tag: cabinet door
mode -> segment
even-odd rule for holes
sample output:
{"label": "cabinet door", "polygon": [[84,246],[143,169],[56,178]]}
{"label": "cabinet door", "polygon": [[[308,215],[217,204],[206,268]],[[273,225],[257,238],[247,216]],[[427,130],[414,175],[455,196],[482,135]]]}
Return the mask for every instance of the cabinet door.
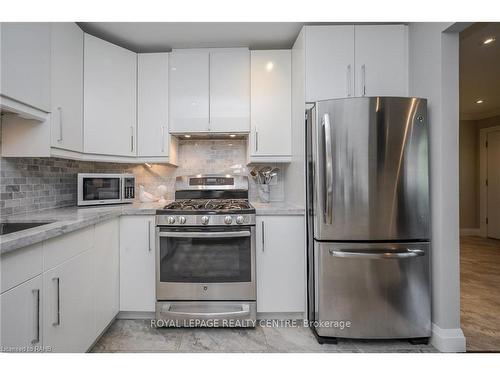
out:
{"label": "cabinet door", "polygon": [[155,220],[154,216],[123,216],[120,220],[120,311],[153,312],[155,309],[156,294],[155,293]]}
{"label": "cabinet door", "polygon": [[138,156],[146,157],[155,156],[168,156],[168,103],[168,65],[169,53],[148,53],[138,55]]}
{"label": "cabinet door", "polygon": [[1,86],[0,90],[1,94],[46,112],[50,112],[50,24],[37,22],[27,23],[11,23],[1,22],[1,29]]}
{"label": "cabinet door", "polygon": [[51,38],[51,98],[52,114],[51,121],[52,125],[51,142],[52,147],[60,148],[75,151],[82,151],[83,142],[83,31],[74,23],[52,23]]}
{"label": "cabinet door", "polygon": [[93,250],[94,291],[96,314],[96,328],[95,337],[99,336],[117,314],[119,310],[119,219],[114,219],[95,226],[95,243]]}
{"label": "cabinet door", "polygon": [[305,42],[306,100],[308,102],[328,99],[349,97],[354,95],[354,61],[355,57],[354,50],[354,25],[343,25],[341,26],[314,26],[306,27],[305,34]]}
{"label": "cabinet door", "polygon": [[171,52],[170,59],[169,83],[170,119],[169,129],[171,133],[205,132],[208,131],[209,114],[209,53],[204,51],[198,52],[191,51],[181,52]]}
{"label": "cabinet door", "polygon": [[136,156],[136,100],[137,54],[85,33],[84,56],[84,152],[89,153],[124,156]]}
{"label": "cabinet door", "polygon": [[46,272],[43,276],[43,288],[44,300],[43,304],[44,318],[44,346],[50,346],[54,352],[86,352],[95,339],[95,324],[94,291],[92,279],[92,258],[93,252],[89,250]]}
{"label": "cabinet door", "polygon": [[356,87],[356,96],[408,96],[408,62],[407,27],[403,25],[369,25],[365,26],[355,26]]}
{"label": "cabinet door", "polygon": [[250,129],[250,56],[248,50],[244,49],[242,50],[224,50],[210,53],[210,117],[209,130],[213,132],[226,133],[237,132],[244,133],[248,133]]}
{"label": "cabinet door", "polygon": [[257,275],[257,312],[305,312],[305,233],[304,220],[302,216],[261,216],[256,218],[257,245],[256,250],[257,263],[256,267]]}
{"label": "cabinet door", "polygon": [[250,138],[250,156],[275,156],[280,157],[291,156],[291,52],[287,50],[263,51],[251,51],[251,118],[252,130]]}
{"label": "cabinet door", "polygon": [[42,276],[40,275],[0,295],[1,320],[0,339],[0,346],[7,348],[12,347],[24,347],[43,346],[42,333],[43,329],[42,324],[42,309],[41,305],[42,299]]}

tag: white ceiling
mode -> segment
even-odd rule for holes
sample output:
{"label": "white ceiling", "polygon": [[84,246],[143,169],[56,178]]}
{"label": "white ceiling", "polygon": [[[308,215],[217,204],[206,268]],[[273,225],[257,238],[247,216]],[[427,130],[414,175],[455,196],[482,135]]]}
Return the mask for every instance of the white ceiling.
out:
{"label": "white ceiling", "polygon": [[238,23],[206,22],[195,22],[191,23],[183,22],[132,23],[122,22],[84,22],[78,24],[86,32],[136,52],[167,52],[174,48],[233,47],[248,47],[252,49],[282,49],[291,48],[304,23],[276,22],[269,23],[259,22]]}
{"label": "white ceiling", "polygon": [[[460,116],[462,120],[473,120],[500,115],[500,23],[476,23],[461,33],[460,40]],[[496,41],[488,45],[484,45],[483,41],[487,38],[492,36],[496,37]],[[479,99],[484,99],[484,104],[478,104],[474,102]]]}

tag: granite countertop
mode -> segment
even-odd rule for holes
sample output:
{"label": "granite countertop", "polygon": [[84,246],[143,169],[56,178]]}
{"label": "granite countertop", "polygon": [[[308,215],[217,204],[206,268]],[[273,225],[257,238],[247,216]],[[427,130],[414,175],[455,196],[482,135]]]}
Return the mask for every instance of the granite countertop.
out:
{"label": "granite countertop", "polygon": [[156,210],[163,207],[165,203],[153,202],[155,203],[138,203],[118,205],[83,207],[74,206],[61,208],[43,210],[22,214],[9,216],[1,221],[8,222],[52,222],[49,224],[40,226],[29,229],[0,236],[0,248],[1,254],[58,236],[104,221],[123,215],[154,215]]}
{"label": "granite countertop", "polygon": [[[86,207],[76,207],[76,206],[61,208],[43,210],[29,213],[9,216],[3,221],[8,222],[52,222],[49,224],[40,226],[29,229],[0,236],[0,250],[2,254],[36,243],[55,237],[101,222],[123,215],[154,215],[157,209],[161,208],[166,204],[157,202],[149,203],[137,203],[130,204]],[[300,215],[304,214],[304,209],[297,205],[284,202],[274,202],[268,203],[250,202],[256,209],[256,215]]]}

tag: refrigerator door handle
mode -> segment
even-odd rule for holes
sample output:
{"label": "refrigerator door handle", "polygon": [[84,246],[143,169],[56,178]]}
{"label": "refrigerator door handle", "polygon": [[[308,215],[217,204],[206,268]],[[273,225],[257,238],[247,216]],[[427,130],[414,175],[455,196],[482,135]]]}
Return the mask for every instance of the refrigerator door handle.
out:
{"label": "refrigerator door handle", "polygon": [[325,207],[324,219],[327,224],[332,224],[332,205],[333,183],[333,164],[332,149],[331,134],[330,117],[328,113],[323,114],[323,120],[322,122],[325,140],[325,156],[326,158],[325,163],[326,187],[324,203]]}
{"label": "refrigerator door handle", "polygon": [[387,249],[372,249],[363,251],[351,249],[345,249],[341,250],[329,249],[329,254],[335,257],[352,258],[379,259],[394,259],[409,258],[421,256],[425,255],[425,252],[423,250],[415,249],[406,249],[400,252],[387,251]]}

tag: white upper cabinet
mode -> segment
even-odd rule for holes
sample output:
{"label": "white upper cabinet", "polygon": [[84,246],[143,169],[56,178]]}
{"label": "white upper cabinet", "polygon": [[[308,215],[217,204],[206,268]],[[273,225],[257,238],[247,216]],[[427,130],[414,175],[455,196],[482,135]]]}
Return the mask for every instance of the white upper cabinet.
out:
{"label": "white upper cabinet", "polygon": [[248,49],[222,49],[219,51],[210,52],[210,104],[209,131],[221,133],[237,132],[244,133],[248,133],[250,129],[250,56]]}
{"label": "white upper cabinet", "polygon": [[209,125],[209,55],[208,51],[193,51],[187,50],[172,52],[170,58],[169,92],[170,108],[170,122],[169,127],[171,133],[196,132],[207,132]]}
{"label": "white upper cabinet", "polygon": [[137,75],[137,54],[85,33],[84,56],[84,152],[95,154],[123,156],[136,156],[136,115]]}
{"label": "white upper cabinet", "polygon": [[51,25],[47,23],[9,23],[1,22],[1,29],[1,89],[1,95],[46,112],[50,112],[50,61]]}
{"label": "white upper cabinet", "polygon": [[408,96],[408,60],[407,27],[403,25],[364,25],[355,27],[356,91],[356,96]]}
{"label": "white upper cabinet", "polygon": [[306,102],[355,96],[406,96],[408,92],[408,42],[407,27],[403,25],[343,25],[339,26],[305,26],[305,56]]}
{"label": "white upper cabinet", "polygon": [[305,55],[306,85],[306,101],[310,102],[327,99],[338,98],[342,98],[354,95],[354,49],[355,43],[354,38],[355,34],[354,29],[354,25],[343,25],[341,26],[316,26],[306,27],[305,37],[306,51]]}
{"label": "white upper cabinet", "polygon": [[176,134],[201,132],[238,133],[249,133],[250,91],[250,63],[248,49],[194,49],[192,50],[176,50],[171,53],[170,60],[169,92],[170,108],[170,132]]}
{"label": "white upper cabinet", "polygon": [[52,147],[81,152],[83,147],[83,47],[84,32],[74,23],[53,23],[51,33],[51,99],[52,113],[51,122],[52,126],[51,135],[51,143]]}
{"label": "white upper cabinet", "polygon": [[291,160],[291,50],[260,50],[251,52],[251,131],[248,148],[250,162],[282,162]]}
{"label": "white upper cabinet", "polygon": [[138,55],[138,157],[165,157],[169,155],[168,112],[168,87],[169,53],[147,53]]}

